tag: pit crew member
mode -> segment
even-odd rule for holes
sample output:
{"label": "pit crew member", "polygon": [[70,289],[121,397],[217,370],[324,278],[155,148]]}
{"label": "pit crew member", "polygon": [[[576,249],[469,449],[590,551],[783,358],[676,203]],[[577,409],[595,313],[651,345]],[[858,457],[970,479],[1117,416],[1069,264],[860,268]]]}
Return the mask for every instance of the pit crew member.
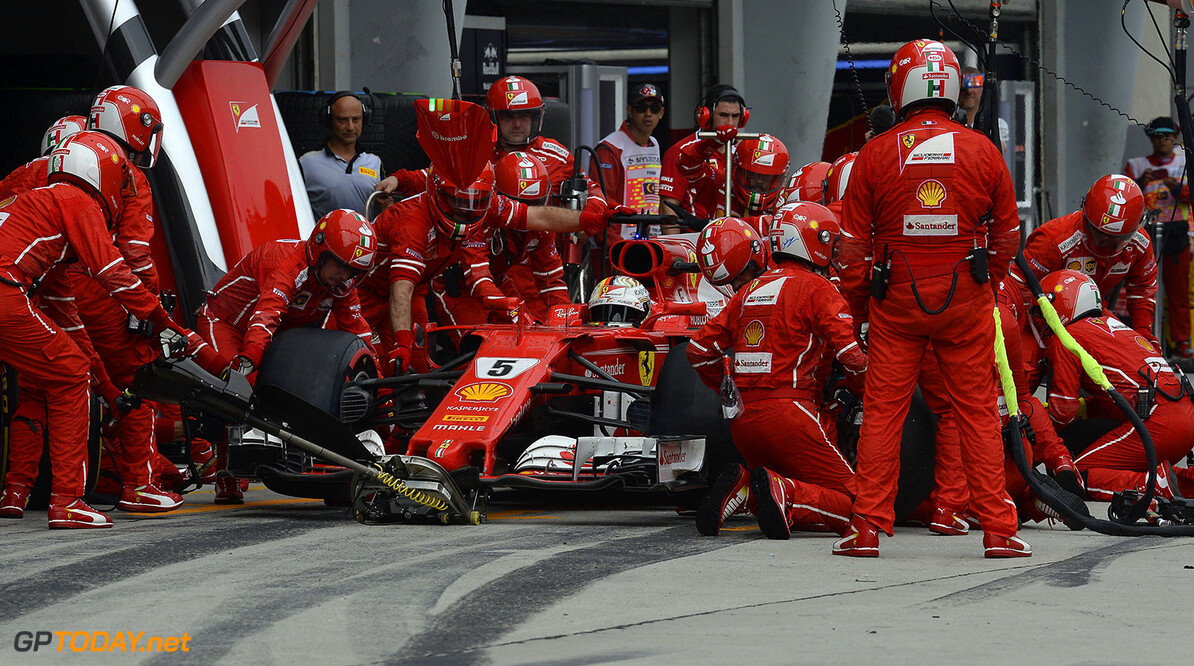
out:
{"label": "pit crew member", "polygon": [[[1113,386],[1142,416],[1155,445],[1157,461],[1163,465],[1176,463],[1194,448],[1194,402],[1184,393],[1188,390],[1152,341],[1104,311],[1098,287],[1089,276],[1079,271],[1064,270],[1051,273],[1041,280],[1042,292],[1049,296],[1064,327],[1098,363]],[[1033,322],[1047,343],[1047,355],[1052,371],[1047,412],[1059,429],[1075,421],[1079,406],[1079,388],[1088,393],[1088,413],[1115,420],[1119,424],[1080,453],[1073,461],[1085,477],[1089,498],[1108,502],[1115,491],[1144,489],[1148,461],[1138,432],[1104,392],[1084,372],[1077,357],[1068,352],[1035,312]],[[1184,473],[1168,481],[1178,483],[1183,496],[1194,496],[1194,477]],[[1158,484],[1157,493],[1172,497],[1172,489]]]}
{"label": "pit crew member", "polygon": [[[720,475],[697,510],[697,526],[702,535],[716,535],[723,521],[750,499],[762,533],[772,539],[788,539],[792,529],[830,529],[840,534],[846,529],[855,488],[853,470],[822,428],[819,413],[824,377],[818,372],[827,356],[834,356],[852,373],[863,373],[868,362],[853,334],[853,323],[844,300],[824,274],[829,265],[838,230],[831,212],[816,204],[803,204],[805,212],[819,208],[820,215],[807,215],[788,208],[778,215],[770,234],[770,255],[778,268],[766,272],[736,293],[727,306],[692,338],[687,356],[705,384],[717,390],[723,381],[723,357],[733,354],[732,378],[739,391],[745,411],[732,422],[733,440],[751,471],[735,464]],[[719,264],[715,245],[700,263]],[[754,251],[750,263],[759,264],[762,257]]]}
{"label": "pit crew member", "polygon": [[854,163],[844,201],[842,235],[837,265],[843,291],[859,322],[869,322],[870,364],[866,378],[865,417],[861,427],[857,458],[858,490],[847,534],[832,547],[835,555],[878,557],[878,532],[892,533],[902,427],[927,346],[932,343],[958,422],[971,508],[983,526],[986,557],[1030,556],[1030,546],[1016,536],[1018,524],[1015,508],[1004,487],[1003,453],[994,382],[995,292],[1019,246],[1019,225],[1013,188],[1001,154],[986,137],[951,120],[960,88],[960,68],[954,53],[938,41],[916,39],[895,51],[888,76],[888,92],[900,123],[865,144]]}
{"label": "pit crew member", "polygon": [[[112,519],[82,501],[86,472],[86,450],[88,419],[88,360],[66,333],[35,311],[28,293],[55,265],[73,257],[131,313],[151,323],[158,331],[170,330],[174,336],[185,337],[191,333],[173,323],[156,298],[130,269],[110,240],[111,226],[134,187],[134,170],[120,145],[96,132],[81,132],[64,140],[50,155],[48,185],[10,198],[0,210],[4,232],[0,237],[0,344],[0,358],[16,367],[22,380],[48,394],[49,446],[54,477],[48,517],[50,528],[110,528]],[[9,483],[21,483],[10,476]]]}

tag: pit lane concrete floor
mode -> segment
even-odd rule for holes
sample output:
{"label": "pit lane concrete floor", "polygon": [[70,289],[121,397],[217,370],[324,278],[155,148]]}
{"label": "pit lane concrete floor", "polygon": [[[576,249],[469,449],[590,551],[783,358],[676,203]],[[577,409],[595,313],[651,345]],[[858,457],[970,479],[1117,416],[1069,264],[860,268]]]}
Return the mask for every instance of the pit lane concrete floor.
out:
{"label": "pit lane concrete floor", "polygon": [[[558,502],[491,504],[489,523],[479,526],[364,526],[319,502],[282,497],[255,485],[240,508],[216,507],[209,491],[189,494],[184,509],[158,518],[116,513],[113,530],[49,532],[44,511],[0,523],[0,663],[136,663],[415,664],[766,663],[958,663],[1143,664],[1181,663],[1194,573],[1194,539],[1122,538],[1030,527],[1020,533],[1035,547],[1032,559],[991,561],[981,558],[981,536],[941,537],[910,527],[881,542],[882,558],[863,560],[830,556],[831,535],[801,535],[787,542],[765,540],[749,518],[734,518],[718,538],[700,538],[691,520],[665,507],[615,506],[584,508]],[[18,632],[145,632],[145,636],[189,636],[188,652],[143,653],[56,651],[58,637],[37,652],[16,650]]]}

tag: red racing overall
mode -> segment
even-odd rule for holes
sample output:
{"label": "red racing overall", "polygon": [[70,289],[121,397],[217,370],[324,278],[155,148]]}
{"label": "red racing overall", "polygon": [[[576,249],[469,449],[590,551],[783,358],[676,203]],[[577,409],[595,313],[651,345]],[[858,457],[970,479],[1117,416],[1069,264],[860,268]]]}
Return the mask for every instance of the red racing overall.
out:
{"label": "red racing overall", "polygon": [[[932,344],[958,425],[971,508],[989,534],[1011,537],[1018,529],[1015,509],[1004,488],[1003,455],[994,381],[995,292],[1019,246],[1019,225],[1013,190],[1003,158],[988,138],[953,121],[942,109],[930,107],[911,111],[902,123],[866,143],[855,162],[845,200],[838,267],[844,293],[859,320],[869,319],[869,366],[866,379],[865,413],[858,445],[857,474],[858,493],[852,511],[883,531],[892,534],[902,428],[928,346]],[[871,298],[871,267],[877,263],[890,266],[891,277],[884,299]],[[972,277],[968,257],[976,247],[985,249],[989,264],[989,283],[981,284]]]}
{"label": "red racing overall", "polygon": [[855,492],[854,472],[820,422],[818,408],[821,401],[824,360],[835,355],[853,373],[866,369],[866,358],[853,336],[853,323],[843,299],[828,280],[794,261],[782,263],[737,293],[727,306],[692,338],[687,356],[705,384],[716,390],[721,383],[722,357],[733,350],[735,382],[740,391],[745,410],[731,425],[735,446],[751,468],[764,467],[787,479],[789,504],[785,507],[790,528],[827,526],[839,534],[849,522],[851,501]]}

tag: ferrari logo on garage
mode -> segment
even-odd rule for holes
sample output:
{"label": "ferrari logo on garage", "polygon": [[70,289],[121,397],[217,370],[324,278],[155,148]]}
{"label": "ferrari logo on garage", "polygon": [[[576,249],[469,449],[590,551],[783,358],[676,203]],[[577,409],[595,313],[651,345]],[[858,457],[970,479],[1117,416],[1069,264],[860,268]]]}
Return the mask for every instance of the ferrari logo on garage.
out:
{"label": "ferrari logo on garage", "polygon": [[643,386],[650,386],[654,376],[655,358],[655,351],[640,351],[638,361],[639,378]]}

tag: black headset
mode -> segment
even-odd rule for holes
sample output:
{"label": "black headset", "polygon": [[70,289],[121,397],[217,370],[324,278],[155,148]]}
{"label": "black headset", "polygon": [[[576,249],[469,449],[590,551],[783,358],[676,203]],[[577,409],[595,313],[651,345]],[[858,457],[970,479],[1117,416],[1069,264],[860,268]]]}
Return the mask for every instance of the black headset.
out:
{"label": "black headset", "polygon": [[372,94],[368,88],[363,88],[363,92],[368,96],[370,101],[366,102],[365,98],[352,91],[340,91],[335,93],[320,110],[320,124],[330,130],[332,126],[332,108],[336,101],[346,97],[351,97],[356,99],[361,103],[363,111],[362,118],[362,130],[368,126],[372,112]]}
{"label": "black headset", "polygon": [[715,129],[709,125],[712,123],[713,110],[720,101],[737,101],[741,107],[741,116],[738,124],[739,128],[744,127],[749,119],[749,109],[746,105],[744,96],[732,86],[725,84],[719,84],[712,87],[706,95],[701,105],[695,110],[695,119],[698,129],[709,131]]}

